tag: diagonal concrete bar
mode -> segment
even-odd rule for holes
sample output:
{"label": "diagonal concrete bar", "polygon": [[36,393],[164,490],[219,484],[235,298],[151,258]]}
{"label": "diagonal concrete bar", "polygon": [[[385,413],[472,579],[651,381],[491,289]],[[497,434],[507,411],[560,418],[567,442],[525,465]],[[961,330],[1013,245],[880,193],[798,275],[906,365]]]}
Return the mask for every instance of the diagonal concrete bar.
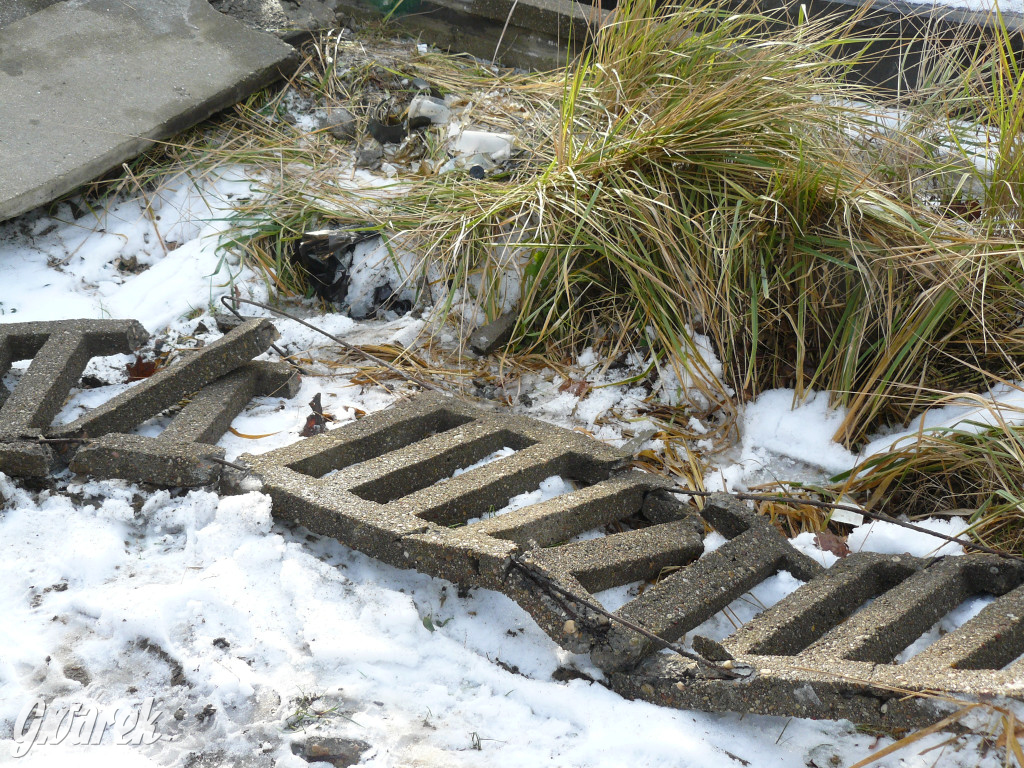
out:
{"label": "diagonal concrete bar", "polygon": [[121,478],[167,486],[191,487],[215,483],[220,478],[222,466],[211,459],[224,459],[224,450],[214,445],[230,426],[232,420],[255,396],[293,397],[298,390],[298,374],[285,363],[261,362],[249,363],[206,386],[189,401],[158,437],[129,434],[108,434],[80,448],[69,464],[73,472],[106,478]]}
{"label": "diagonal concrete bar", "polygon": [[6,375],[14,361],[32,358],[14,391],[7,396],[0,410],[0,470],[10,475],[40,477],[50,473],[53,457],[51,449],[45,444],[27,441],[43,435],[92,357],[129,352],[142,346],[149,337],[143,327],[135,320],[77,320],[0,325],[0,376]]}
{"label": "diagonal concrete bar", "polygon": [[[616,614],[673,643],[689,631],[780,570],[787,570],[797,579],[808,580],[820,574],[824,568],[798,551],[762,516],[755,514],[731,496],[719,493],[706,501],[702,516],[730,540],[692,565],[669,575],[618,610]],[[622,625],[614,625],[591,654],[596,664],[608,670],[632,666],[652,651],[651,641]]]}
{"label": "diagonal concrete bar", "polygon": [[268,319],[254,319],[246,322],[212,344],[194,352],[181,362],[158,372],[72,422],[51,429],[48,435],[61,438],[82,437],[95,438],[111,432],[127,433],[143,422],[178,402],[186,395],[197,392],[215,380],[241,366],[268,349],[279,334]]}

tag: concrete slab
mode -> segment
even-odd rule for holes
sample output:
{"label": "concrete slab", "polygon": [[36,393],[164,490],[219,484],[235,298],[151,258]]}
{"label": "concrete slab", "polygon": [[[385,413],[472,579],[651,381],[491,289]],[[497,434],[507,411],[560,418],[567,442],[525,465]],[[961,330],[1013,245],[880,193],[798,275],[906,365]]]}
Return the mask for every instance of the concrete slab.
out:
{"label": "concrete slab", "polygon": [[0,29],[24,17],[42,10],[64,0],[6,0],[0,6]]}
{"label": "concrete slab", "polygon": [[185,129],[292,71],[297,64],[297,52],[280,40],[215,11],[205,0],[71,0],[45,8],[0,28],[0,221],[49,201],[106,172],[145,150],[154,142]]}

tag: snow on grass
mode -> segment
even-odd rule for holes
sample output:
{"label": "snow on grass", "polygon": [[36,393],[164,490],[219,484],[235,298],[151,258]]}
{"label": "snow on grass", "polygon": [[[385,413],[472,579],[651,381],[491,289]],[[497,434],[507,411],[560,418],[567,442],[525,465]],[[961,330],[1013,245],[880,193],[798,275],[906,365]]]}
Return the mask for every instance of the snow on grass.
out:
{"label": "snow on grass", "polygon": [[[964,554],[964,549],[960,545],[944,541],[933,536],[882,521],[873,521],[857,527],[848,535],[847,544],[852,552],[869,551],[887,554],[896,554],[907,553],[915,556],[926,557]],[[969,525],[961,518],[952,517],[947,519],[931,518],[913,522],[916,526],[948,536],[955,537],[962,536]]]}

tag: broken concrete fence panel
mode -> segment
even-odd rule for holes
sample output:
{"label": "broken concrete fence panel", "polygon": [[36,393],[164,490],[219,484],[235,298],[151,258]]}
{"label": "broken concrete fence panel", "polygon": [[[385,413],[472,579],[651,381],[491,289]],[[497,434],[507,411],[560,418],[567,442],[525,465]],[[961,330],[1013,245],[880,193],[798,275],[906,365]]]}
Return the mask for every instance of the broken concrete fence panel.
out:
{"label": "broken concrete fence panel", "polygon": [[[674,494],[671,481],[621,468],[621,453],[586,436],[529,419],[486,411],[449,397],[429,393],[286,448],[240,458],[272,497],[275,516],[297,522],[395,566],[411,568],[464,585],[498,589],[521,605],[554,640],[570,651],[587,652],[608,673],[611,687],[623,695],[679,708],[848,719],[891,727],[932,722],[950,710],[943,702],[904,696],[905,691],[948,691],[970,696],[1021,697],[1024,680],[1024,564],[986,555],[933,560],[855,552],[828,571],[792,547],[769,521],[723,493],[708,498],[699,517]],[[805,584],[722,641],[694,638],[694,648],[724,665],[719,671],[673,653],[659,653],[658,643],[592,609],[601,591],[634,582],[657,580],[613,614],[673,643],[758,584],[784,569]],[[987,593],[996,600],[959,628],[902,665],[896,656],[964,598]],[[492,515],[513,496],[532,489],[549,471],[579,480],[581,488],[540,503]],[[637,515],[652,524],[593,539],[576,539],[578,534]],[[729,540],[702,557],[705,520]],[[473,467],[505,446],[516,452]]]}
{"label": "broken concrete fence panel", "polygon": [[[750,669],[744,680],[728,681],[702,679],[677,655],[655,655],[631,669],[611,673],[611,687],[626,696],[687,709],[748,711],[762,714],[854,720],[886,728],[928,725],[961,705],[953,698],[912,695],[936,692],[975,699],[1022,698],[1024,671],[1024,564],[986,554],[928,560],[904,555],[854,553],[751,620],[720,644],[734,667]],[[969,598],[980,594],[994,597],[978,614],[908,659],[900,659],[905,650],[924,637],[937,620]]]}
{"label": "broken concrete fence panel", "polygon": [[550,547],[565,542],[582,533],[612,524],[640,510],[649,494],[670,484],[657,476],[635,471],[629,471],[613,475],[607,479],[558,497],[476,522],[470,527],[489,536],[516,542],[523,550]]}
{"label": "broken concrete fence panel", "polygon": [[221,475],[222,465],[209,459],[224,459],[224,450],[214,445],[228,429],[233,419],[256,396],[292,397],[298,390],[298,376],[288,364],[259,361],[249,363],[206,386],[195,395],[158,437],[148,437],[131,434],[106,434],[80,449],[69,465],[73,472],[107,478],[113,477],[168,486],[191,487],[215,483]]}
{"label": "broken concrete fence panel", "polygon": [[266,351],[279,335],[271,322],[265,319],[255,319],[243,323],[220,339],[190,354],[177,364],[164,369],[135,385],[71,423],[52,429],[51,434],[57,437],[98,437],[112,432],[128,433],[140,424],[193,393]]}
{"label": "broken concrete fence panel", "polygon": [[[582,601],[601,604],[595,593],[634,582],[657,579],[668,569],[686,566],[699,558],[703,552],[702,525],[694,516],[680,520],[549,548],[536,548],[526,553],[520,560],[530,573],[511,571],[503,590],[529,612],[542,628],[559,644],[577,653],[586,653],[604,645],[606,636],[615,627],[608,618],[585,607]],[[582,600],[576,603],[545,587],[548,582]]]}
{"label": "broken concrete fence panel", "polygon": [[44,476],[50,472],[53,456],[49,446],[16,441],[39,436],[46,432],[92,357],[131,352],[141,347],[149,337],[144,328],[134,320],[83,320],[7,324],[0,326],[0,376],[6,375],[15,361],[31,358],[31,363],[0,409],[0,471],[17,476]]}
{"label": "broken concrete fence panel", "polygon": [[[512,496],[535,489],[548,476],[561,474],[590,484],[605,479],[620,459],[614,450],[585,436],[530,419],[492,413],[443,395],[425,394],[399,406],[276,451],[241,457],[273,498],[275,515],[302,523],[315,532],[340,538],[344,543],[399,567],[416,567],[432,575],[495,584],[492,565],[516,551],[516,545],[464,526],[467,520],[504,507]],[[458,471],[507,446],[517,452],[497,462],[452,477]]]}
{"label": "broken concrete fence panel", "polygon": [[840,625],[862,606],[903,581],[926,564],[923,560],[907,556],[861,553],[839,561],[813,581],[814,588],[796,593],[738,629],[730,639],[729,649],[738,654],[791,655],[800,652],[818,640],[830,629]]}
{"label": "broken concrete fence panel", "polygon": [[[567,648],[587,651],[599,640],[584,623],[567,638],[562,630],[573,617],[530,581],[509,573],[512,559],[521,556],[539,575],[585,600],[595,600],[590,591],[658,575],[665,568],[689,563],[702,553],[703,522],[681,511],[683,505],[671,496],[663,500],[665,524],[623,533],[593,542],[567,542],[577,535],[640,514],[649,495],[664,493],[673,486],[668,480],[636,471],[620,471],[620,452],[585,435],[526,418],[486,411],[450,398],[430,394],[277,451],[242,458],[274,500],[274,514],[303,524],[315,532],[338,537],[346,544],[399,567],[409,567],[468,586],[480,586],[504,591],[528,610],[548,633]],[[533,491],[552,474],[578,480],[584,487],[540,503],[494,515],[520,493]],[[516,452],[481,466],[469,467],[505,447]]]}
{"label": "broken concrete fence panel", "polygon": [[298,392],[299,380],[296,370],[286,363],[264,361],[252,361],[216,380],[199,391],[172,420],[159,438],[178,442],[215,443],[225,434],[234,419],[254,397],[278,397],[290,399]]}

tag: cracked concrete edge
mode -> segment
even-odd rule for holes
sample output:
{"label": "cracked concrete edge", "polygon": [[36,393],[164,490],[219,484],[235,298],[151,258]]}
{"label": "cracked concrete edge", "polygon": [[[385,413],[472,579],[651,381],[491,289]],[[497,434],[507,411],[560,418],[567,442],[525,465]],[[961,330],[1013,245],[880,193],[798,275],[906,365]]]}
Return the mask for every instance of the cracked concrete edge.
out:
{"label": "cracked concrete edge", "polygon": [[198,391],[218,378],[232,371],[268,349],[279,334],[269,320],[261,319],[246,322],[217,341],[192,353],[182,361],[160,371],[70,423],[49,429],[48,437],[98,437],[112,432],[127,433],[143,422],[178,402],[187,395]]}
{"label": "cracked concrete edge", "polygon": [[100,478],[119,478],[165,486],[194,487],[212,484],[219,479],[221,466],[210,459],[224,459],[224,449],[205,443],[181,443],[131,434],[107,434],[79,450],[70,462],[70,469],[75,473]]}
{"label": "cracked concrete edge", "polygon": [[48,477],[53,467],[55,458],[50,447],[41,443],[23,442],[0,442],[0,471],[10,476],[16,477],[37,478]]}
{"label": "cracked concrete edge", "polygon": [[5,375],[15,360],[31,359],[30,365],[0,408],[0,439],[12,439],[43,434],[92,357],[130,352],[140,347],[149,336],[135,320],[72,320],[13,324],[0,327],[0,376]]}
{"label": "cracked concrete edge", "polygon": [[[706,680],[699,677],[693,662],[676,655],[659,654],[649,658],[637,668],[610,673],[609,681],[610,688],[628,699],[643,700],[660,706],[709,712],[736,712],[778,716],[849,721],[884,728],[901,730],[929,725],[959,708],[963,703],[950,702],[934,696],[908,696],[906,691],[888,690],[863,682],[857,676],[863,669],[849,670],[841,667],[819,675],[780,666],[774,657],[762,659],[751,677],[744,680]],[[842,674],[847,671],[854,672],[854,677],[843,679]]]}
{"label": "cracked concrete edge", "polygon": [[213,459],[224,459],[224,450],[213,444],[225,433],[236,415],[256,396],[276,395],[290,398],[298,391],[298,376],[288,364],[261,361],[249,363],[207,385],[171,421],[167,428],[156,438],[130,434],[108,434],[79,449],[70,462],[70,469],[76,473],[105,478],[119,478],[165,486],[192,487],[214,484],[219,481],[223,466]]}

